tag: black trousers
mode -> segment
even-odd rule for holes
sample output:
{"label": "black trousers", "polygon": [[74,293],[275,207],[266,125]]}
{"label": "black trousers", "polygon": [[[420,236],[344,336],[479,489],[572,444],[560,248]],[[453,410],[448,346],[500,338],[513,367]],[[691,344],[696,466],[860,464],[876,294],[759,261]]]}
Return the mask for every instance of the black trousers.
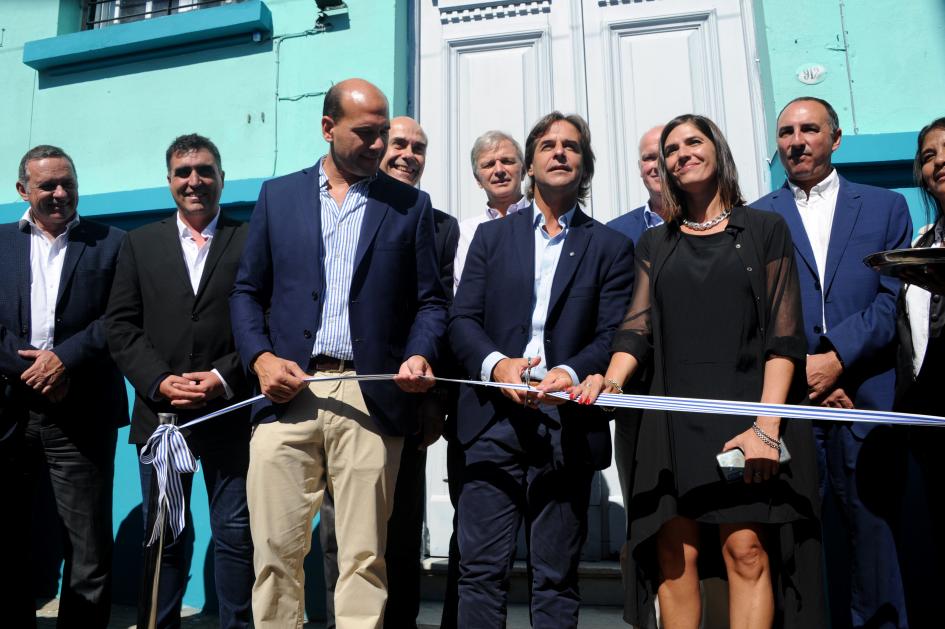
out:
{"label": "black trousers", "polygon": [[[111,575],[113,540],[112,523],[112,491],[117,430],[113,427],[97,425],[94,417],[52,418],[44,412],[21,409],[21,418],[15,428],[0,445],[0,500],[6,512],[0,520],[0,539],[4,544],[5,568],[0,586],[0,607],[3,611],[5,624],[12,627],[35,627],[35,601],[29,576],[31,537],[39,531],[58,529],[63,538],[64,564],[57,627],[90,629],[107,627],[111,605]],[[47,523],[30,521],[32,495],[38,479],[37,470],[49,476],[59,520],[50,528]]]}

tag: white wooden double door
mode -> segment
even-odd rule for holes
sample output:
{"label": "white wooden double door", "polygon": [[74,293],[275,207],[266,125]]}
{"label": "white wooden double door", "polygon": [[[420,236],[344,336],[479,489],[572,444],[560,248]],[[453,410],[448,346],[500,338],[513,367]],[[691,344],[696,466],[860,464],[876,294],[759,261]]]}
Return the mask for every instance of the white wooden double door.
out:
{"label": "white wooden double door", "polygon": [[[591,127],[596,169],[588,212],[603,223],[642,204],[647,198],[637,170],[638,138],[648,129],[687,111],[709,116],[720,126],[730,143],[738,167],[743,193],[750,201],[768,190],[765,125],[751,0],[418,0],[415,26],[418,63],[416,78],[416,115],[431,140],[421,188],[430,193],[435,206],[461,219],[484,212],[485,197],[472,176],[469,152],[476,137],[490,129],[502,129],[523,143],[530,126],[541,116],[555,109],[584,116]],[[585,559],[613,556],[623,543],[624,509],[614,466],[595,477]],[[446,486],[445,443],[441,441],[430,449],[427,467],[427,529],[430,555],[446,556],[453,515]]]}

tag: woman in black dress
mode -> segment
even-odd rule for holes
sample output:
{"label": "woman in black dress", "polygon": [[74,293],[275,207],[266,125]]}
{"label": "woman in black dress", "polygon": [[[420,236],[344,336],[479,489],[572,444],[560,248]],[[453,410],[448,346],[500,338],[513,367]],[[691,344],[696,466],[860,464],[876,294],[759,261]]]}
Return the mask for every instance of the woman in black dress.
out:
{"label": "woman in black dress", "polygon": [[[685,114],[670,121],[662,131],[660,162],[664,202],[672,218],[664,225],[647,231],[637,246],[636,279],[629,312],[613,343],[613,356],[606,375],[592,375],[571,392],[582,403],[593,403],[600,392],[619,392],[641,362],[653,360],[652,394],[779,403],[803,400],[806,348],[793,246],[788,229],[781,216],[744,207],[731,152],[717,125],[705,117]],[[699,577],[726,576],[729,582],[729,613],[731,628],[816,627],[824,625],[816,462],[810,423],[770,417],[745,417],[654,411],[644,412],[634,462],[634,479],[629,510],[631,567],[627,577],[636,596],[627,601],[626,619],[636,626],[655,627],[654,597],[658,598],[664,628],[698,628],[701,616]],[[745,454],[744,478],[734,482],[723,480],[715,455],[736,448]],[[778,464],[782,444],[790,444],[791,462]]]}

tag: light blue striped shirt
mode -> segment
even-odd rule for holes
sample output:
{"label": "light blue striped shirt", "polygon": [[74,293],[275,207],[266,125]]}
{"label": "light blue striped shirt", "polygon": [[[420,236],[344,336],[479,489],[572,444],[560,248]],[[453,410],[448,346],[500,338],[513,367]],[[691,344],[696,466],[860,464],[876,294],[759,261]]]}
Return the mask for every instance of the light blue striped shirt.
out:
{"label": "light blue striped shirt", "polygon": [[[529,373],[532,379],[542,380],[547,374],[548,370],[544,338],[544,332],[550,301],[552,285],[558,264],[575,210],[575,207],[557,219],[562,230],[552,238],[545,229],[545,217],[536,207],[533,225],[535,244],[534,269],[534,281],[532,299],[532,313],[530,337],[522,355],[527,358],[538,357],[541,362]],[[492,352],[483,362],[481,377],[483,381],[489,381],[495,365],[506,356],[498,352]],[[556,367],[568,372],[573,384],[578,384],[578,377],[572,368],[563,364]]]}
{"label": "light blue striped shirt", "polygon": [[333,199],[328,188],[328,178],[321,159],[319,163],[319,189],[321,228],[324,259],[325,283],[323,293],[321,324],[316,333],[312,356],[322,354],[345,360],[354,360],[349,320],[348,303],[356,252],[368,196],[368,189],[374,177],[365,178],[349,187],[341,207]]}

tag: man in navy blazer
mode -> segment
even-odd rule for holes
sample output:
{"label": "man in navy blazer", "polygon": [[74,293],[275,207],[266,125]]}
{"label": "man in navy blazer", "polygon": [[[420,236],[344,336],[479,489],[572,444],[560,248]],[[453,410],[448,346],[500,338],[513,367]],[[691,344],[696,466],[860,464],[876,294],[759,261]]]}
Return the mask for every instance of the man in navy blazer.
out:
{"label": "man in navy blazer", "polygon": [[[784,216],[792,232],[799,271],[805,327],[808,343],[807,378],[811,401],[828,406],[888,410],[892,406],[895,382],[894,365],[895,315],[899,281],[878,274],[863,264],[863,258],[872,253],[909,246],[913,230],[905,198],[889,190],[853,183],[836,174],[830,158],[842,141],[837,114],[826,100],[804,97],[791,101],[778,116],[777,131],[778,153],[789,178],[785,185],[754,203],[754,207],[775,211]],[[901,492],[899,463],[902,454],[895,431],[888,427],[861,423],[815,424],[823,494],[837,499],[848,550],[832,547],[826,535],[828,581],[850,580],[850,605],[833,604],[833,613],[840,626],[907,627],[903,588],[890,520],[895,517]],[[842,564],[844,554],[851,560]]]}
{"label": "man in navy blazer", "polygon": [[[236,343],[244,364],[256,374],[266,402],[255,407],[247,489],[257,582],[252,593],[255,627],[291,627],[303,622],[303,557],[309,551],[311,522],[327,487],[334,498],[339,572],[334,598],[337,626],[380,627],[387,596],[385,557],[387,527],[404,435],[416,429],[415,399],[405,392],[422,392],[432,387],[430,362],[435,362],[446,325],[445,295],[434,249],[433,213],[427,194],[376,171],[384,153],[389,125],[387,100],[377,88],[364,80],[350,79],[332,86],[325,98],[321,129],[330,152],[313,167],[264,183],[253,215],[231,299],[231,315]],[[358,374],[396,374],[395,383],[339,381],[304,383],[306,376],[351,376]]]}
{"label": "man in navy blazer", "polygon": [[[462,278],[454,300],[449,331],[451,346],[467,378],[504,383],[538,382],[539,394],[503,389],[463,386],[459,398],[457,437],[465,448],[465,480],[459,501],[458,536],[460,552],[459,627],[504,627],[508,578],[518,528],[523,517],[526,523],[531,573],[531,619],[534,627],[577,627],[580,598],[577,581],[578,561],[587,530],[587,511],[593,472],[609,465],[611,452],[608,419],[596,408],[585,408],[545,395],[571,387],[609,362],[611,338],[625,313],[633,277],[631,241],[585,215],[577,203],[586,197],[594,169],[588,126],[579,116],[553,112],[536,123],[526,142],[525,165],[531,180],[532,207],[480,225],[470,246]],[[496,272],[494,260],[503,260],[501,272]]]}
{"label": "man in navy blazer", "polygon": [[35,608],[28,567],[31,532],[43,525],[28,522],[37,460],[47,467],[59,515],[66,532],[65,563],[59,609],[59,626],[106,627],[110,613],[112,539],[112,488],[117,429],[129,421],[124,381],[110,357],[106,343],[103,318],[124,232],[77,216],[78,186],[73,160],[59,147],[41,145],[29,150],[20,162],[17,191],[30,206],[18,222],[0,226],[0,375],[0,415],[4,419],[0,431],[0,500],[6,509],[0,530],[7,567],[0,582],[0,605],[10,626],[35,627]]}

